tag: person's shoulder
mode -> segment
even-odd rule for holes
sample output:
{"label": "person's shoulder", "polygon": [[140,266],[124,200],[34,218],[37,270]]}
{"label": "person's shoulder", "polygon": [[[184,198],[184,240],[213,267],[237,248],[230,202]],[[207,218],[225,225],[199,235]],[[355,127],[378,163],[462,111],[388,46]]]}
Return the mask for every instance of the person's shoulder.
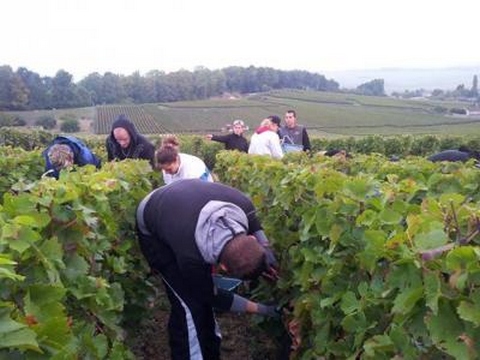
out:
{"label": "person's shoulder", "polygon": [[180,159],[183,160],[191,162],[202,162],[203,164],[203,160],[198,157],[197,156],[185,153],[179,153]]}
{"label": "person's shoulder", "polygon": [[137,141],[146,145],[154,147],[153,143],[144,135],[139,133],[137,135]]}
{"label": "person's shoulder", "polygon": [[279,137],[277,133],[273,131],[269,131],[265,132],[268,133],[267,136],[272,139],[279,139]]}

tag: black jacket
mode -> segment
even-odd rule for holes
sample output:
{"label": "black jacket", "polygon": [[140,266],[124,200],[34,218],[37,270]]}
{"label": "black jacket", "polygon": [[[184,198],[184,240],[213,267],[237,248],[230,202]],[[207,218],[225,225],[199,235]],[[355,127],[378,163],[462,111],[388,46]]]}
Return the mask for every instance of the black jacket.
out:
{"label": "black jacket", "polygon": [[224,135],[213,135],[211,140],[214,141],[220,142],[225,144],[225,149],[228,150],[237,150],[243,152],[248,152],[248,149],[249,145],[247,139],[234,133],[230,133],[232,134]]}
{"label": "black jacket", "polygon": [[[127,158],[148,160],[153,167],[154,162],[155,150],[155,146],[142,135],[138,133],[133,123],[124,115],[120,115],[114,122],[109,136],[107,137],[106,142],[108,161],[117,160],[123,160]],[[129,146],[125,149],[121,148],[120,144],[115,139],[113,132],[116,128],[124,128],[129,133],[131,140]]]}
{"label": "black jacket", "polygon": [[445,150],[430,156],[428,159],[429,160],[433,162],[446,161],[454,162],[458,161],[465,162],[469,160],[470,159],[475,158],[474,154],[471,153],[458,150]]}

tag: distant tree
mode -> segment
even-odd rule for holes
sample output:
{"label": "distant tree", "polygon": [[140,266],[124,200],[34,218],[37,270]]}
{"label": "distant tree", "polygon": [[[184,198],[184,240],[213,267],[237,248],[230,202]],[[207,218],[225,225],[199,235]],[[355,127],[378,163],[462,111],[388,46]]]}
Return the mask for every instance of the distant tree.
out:
{"label": "distant tree", "polygon": [[61,131],[68,133],[78,132],[80,129],[79,123],[77,119],[68,119],[63,122],[60,127]]}
{"label": "distant tree", "polygon": [[470,90],[466,88],[464,84],[459,84],[453,92],[451,92],[451,96],[455,98],[468,98],[471,96],[471,92]]}
{"label": "distant tree", "polygon": [[106,72],[103,77],[103,86],[101,94],[99,100],[101,104],[110,104],[121,103],[126,102],[127,94],[124,85],[123,77],[119,75],[110,72]]}
{"label": "distant tree", "polygon": [[72,81],[73,76],[67,72],[63,70],[59,70],[56,74],[52,81],[52,95],[53,107],[58,108],[67,108],[72,106],[75,102],[75,86]]}
{"label": "distant tree", "polygon": [[97,72],[88,75],[77,84],[84,88],[89,94],[93,106],[102,103],[103,84],[104,80],[102,76]]}
{"label": "distant tree", "polygon": [[356,91],[358,93],[363,95],[376,96],[385,96],[384,81],[384,79],[375,79],[357,86]]}
{"label": "distant tree", "polygon": [[132,74],[123,80],[123,84],[128,98],[128,102],[139,103],[143,103],[148,102],[145,97],[145,95],[143,83],[144,83],[143,79],[138,71],[137,71]]}
{"label": "distant tree", "polygon": [[477,97],[478,95],[478,80],[477,75],[474,75],[472,83],[471,96],[473,97]]}
{"label": "distant tree", "polygon": [[203,99],[220,95],[226,92],[237,93],[253,93],[285,88],[324,91],[338,91],[340,85],[333,80],[327,80],[323,75],[300,70],[284,71],[266,67],[228,67],[223,69],[212,71],[204,67],[198,67],[193,72],[182,70],[167,74],[161,71],[153,70],[143,76],[136,72],[128,76],[119,75],[108,72],[103,75],[92,73],[77,83],[73,83],[73,76],[64,70],[59,70],[54,77],[43,77],[23,67],[14,72],[10,66],[0,66],[0,109],[8,110],[65,108],[89,106],[100,104],[108,104],[158,102]]}
{"label": "distant tree", "polygon": [[0,66],[0,109],[9,110],[25,110],[27,107],[29,92],[23,81],[20,76],[15,73],[10,66]]}
{"label": "distant tree", "polygon": [[27,88],[29,93],[28,97],[28,101],[27,108],[31,110],[34,109],[47,109],[53,106],[49,104],[48,89],[46,85],[46,80],[36,73],[29,70],[23,67],[17,69],[16,74],[20,77]]}

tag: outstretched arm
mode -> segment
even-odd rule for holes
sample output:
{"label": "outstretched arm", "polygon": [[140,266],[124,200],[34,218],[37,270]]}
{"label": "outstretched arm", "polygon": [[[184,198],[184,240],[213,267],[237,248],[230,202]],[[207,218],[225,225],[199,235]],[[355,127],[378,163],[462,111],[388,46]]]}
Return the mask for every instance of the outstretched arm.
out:
{"label": "outstretched arm", "polygon": [[267,305],[249,300],[237,294],[235,294],[226,290],[218,288],[217,291],[214,302],[214,307],[221,310],[242,313],[248,313],[261,315],[273,317],[279,317],[280,313],[275,305]]}

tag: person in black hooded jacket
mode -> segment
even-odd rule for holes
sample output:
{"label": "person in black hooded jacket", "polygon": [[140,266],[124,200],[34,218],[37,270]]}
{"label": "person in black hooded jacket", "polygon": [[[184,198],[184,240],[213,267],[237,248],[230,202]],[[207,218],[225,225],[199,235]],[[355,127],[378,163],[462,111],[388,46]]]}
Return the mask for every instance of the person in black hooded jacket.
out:
{"label": "person in black hooded jacket", "polygon": [[457,151],[456,149],[450,150],[444,150],[428,157],[428,160],[435,162],[445,161],[454,162],[460,161],[461,162],[465,162],[471,159],[480,160],[480,154],[478,151],[472,150],[464,146],[460,146]]}
{"label": "person in black hooded jacket", "polygon": [[138,133],[134,125],[126,116],[122,114],[113,122],[110,134],[106,139],[107,157],[108,161],[117,160],[123,160],[128,158],[135,159],[143,159],[148,160],[153,167],[154,163],[155,147],[151,142],[142,135]]}

